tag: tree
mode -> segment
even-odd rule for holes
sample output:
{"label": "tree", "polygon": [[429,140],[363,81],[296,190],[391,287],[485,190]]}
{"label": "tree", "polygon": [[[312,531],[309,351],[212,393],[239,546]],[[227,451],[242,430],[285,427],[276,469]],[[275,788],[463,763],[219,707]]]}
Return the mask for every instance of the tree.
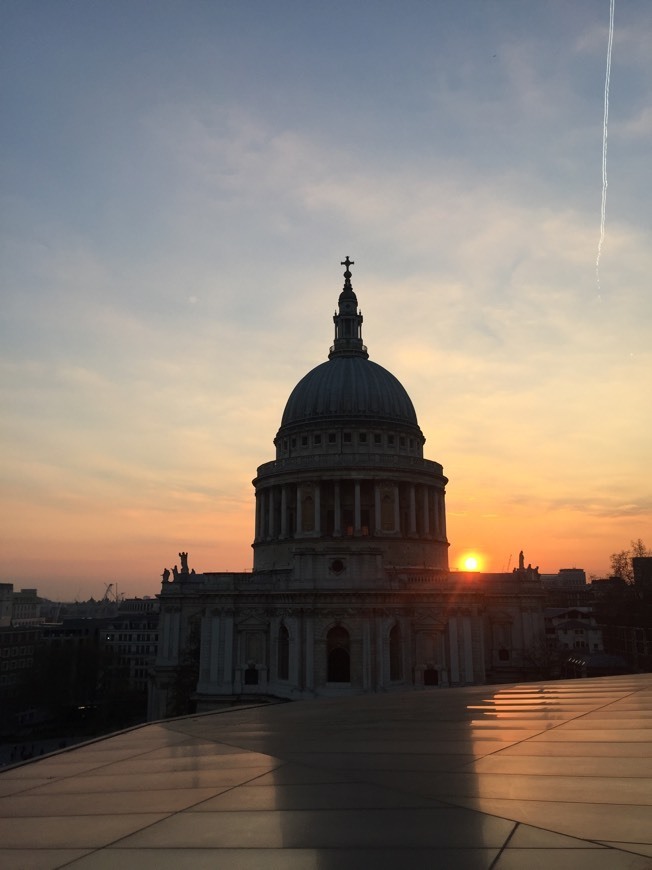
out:
{"label": "tree", "polygon": [[544,632],[535,637],[533,641],[524,652],[524,659],[533,669],[532,673],[530,678],[540,680],[558,679],[561,674],[563,665],[569,654],[569,650],[561,650],[556,637],[550,641]]}
{"label": "tree", "polygon": [[635,541],[631,541],[631,553],[632,557],[647,557],[652,555],[652,550],[646,547],[642,539],[639,538]]}
{"label": "tree", "polygon": [[632,558],[637,557],[643,557],[652,555],[652,550],[648,549],[641,538],[630,541],[630,549],[614,553],[610,556],[611,576],[618,577],[631,584],[634,579],[633,575]]}

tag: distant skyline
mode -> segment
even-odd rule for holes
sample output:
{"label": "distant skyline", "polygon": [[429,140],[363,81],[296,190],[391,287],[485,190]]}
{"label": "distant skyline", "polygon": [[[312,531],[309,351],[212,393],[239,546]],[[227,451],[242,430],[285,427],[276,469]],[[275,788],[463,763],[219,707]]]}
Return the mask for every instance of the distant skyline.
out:
{"label": "distant skyline", "polygon": [[523,3],[519,0],[368,2],[125,2],[85,4],[22,1],[0,7],[2,84],[1,381],[3,399],[1,488],[2,560],[0,579],[55,599],[99,597],[111,581],[128,596],[157,594],[161,572],[187,550],[196,571],[250,570],[256,466],[275,457],[273,442],[288,395],[301,376],[327,358],[344,257],[350,255],[370,358],[395,373],[410,394],[426,439],[425,456],[445,466],[451,567],[473,552],[487,572],[515,567],[519,552],[546,574],[574,566],[605,576],[611,555],[639,537],[652,544],[651,251],[652,8],[648,2],[617,0],[611,64],[607,201],[598,285],[595,266],[601,227],[603,115],[610,0]]}

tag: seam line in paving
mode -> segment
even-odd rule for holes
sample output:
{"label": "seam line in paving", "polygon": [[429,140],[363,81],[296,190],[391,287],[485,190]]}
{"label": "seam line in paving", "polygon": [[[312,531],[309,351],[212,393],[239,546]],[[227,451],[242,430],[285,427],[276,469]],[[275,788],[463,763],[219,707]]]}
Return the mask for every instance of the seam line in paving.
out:
{"label": "seam line in paving", "polygon": [[508,848],[509,843],[513,838],[521,823],[515,822],[514,826],[512,830],[508,835],[505,840],[505,841],[498,851],[498,853],[495,858],[490,865],[489,870],[493,870],[493,869],[497,864],[505,850]]}

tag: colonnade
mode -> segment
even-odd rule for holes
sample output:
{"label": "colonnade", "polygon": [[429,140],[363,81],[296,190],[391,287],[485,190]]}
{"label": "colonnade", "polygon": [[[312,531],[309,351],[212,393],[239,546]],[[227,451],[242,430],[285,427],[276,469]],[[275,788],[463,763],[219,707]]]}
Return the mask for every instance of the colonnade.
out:
{"label": "colonnade", "polygon": [[354,478],[279,484],[258,488],[256,492],[256,515],[255,542],[281,540],[289,538],[395,536],[446,540],[446,528],[443,487],[404,481]]}
{"label": "colonnade", "polygon": [[[329,682],[329,634],[324,632],[323,619],[302,621],[296,616],[272,616],[266,626],[238,631],[232,612],[220,613],[212,612],[204,615],[201,621],[200,655],[198,689],[202,693],[231,691],[235,679],[238,691],[261,692],[273,683],[276,691],[282,695],[284,688],[291,696],[304,689],[312,693]],[[470,614],[451,613],[442,627],[426,629],[404,618],[394,619],[376,615],[356,626],[344,624],[338,628],[338,643],[348,654],[350,662],[350,678],[341,682],[356,684],[367,692],[390,687],[393,682],[423,686],[427,671],[437,673],[436,685],[472,684],[484,671],[482,628]],[[246,667],[254,668],[261,678],[249,689],[243,688],[242,675]],[[279,668],[281,627],[284,632],[284,668]],[[255,633],[257,640],[254,653],[250,641]]]}

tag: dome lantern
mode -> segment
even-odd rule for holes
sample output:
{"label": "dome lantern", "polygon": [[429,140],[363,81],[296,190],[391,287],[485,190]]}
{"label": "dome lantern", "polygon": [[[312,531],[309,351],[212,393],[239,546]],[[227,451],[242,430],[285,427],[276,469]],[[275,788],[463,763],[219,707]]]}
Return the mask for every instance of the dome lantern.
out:
{"label": "dome lantern", "polygon": [[363,317],[358,308],[357,298],[351,284],[351,272],[349,267],[355,263],[347,256],[341,265],[345,265],[344,280],[344,285],[338,301],[338,311],[334,314],[335,334],[334,345],[330,348],[329,359],[338,356],[362,356],[368,358],[367,350],[363,343],[361,330]]}

